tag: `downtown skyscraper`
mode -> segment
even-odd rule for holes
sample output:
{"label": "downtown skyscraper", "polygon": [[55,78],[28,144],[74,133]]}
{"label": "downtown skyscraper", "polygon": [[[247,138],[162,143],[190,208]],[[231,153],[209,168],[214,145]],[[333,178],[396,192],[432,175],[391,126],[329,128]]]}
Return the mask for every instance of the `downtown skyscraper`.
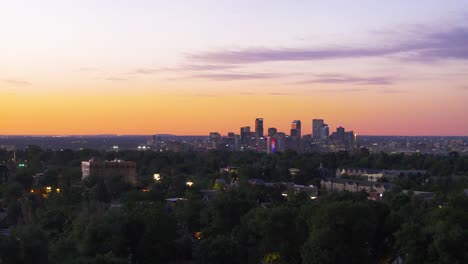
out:
{"label": "downtown skyscraper", "polygon": [[317,140],[322,139],[322,128],[324,125],[324,120],[322,119],[313,119],[312,122],[312,133],[313,139]]}
{"label": "downtown skyscraper", "polygon": [[257,138],[260,138],[264,136],[264,129],[263,122],[263,118],[256,118],[255,123],[255,133]]}
{"label": "downtown skyscraper", "polygon": [[290,132],[291,137],[294,137],[301,138],[301,121],[299,120],[294,120],[291,125],[291,134]]}

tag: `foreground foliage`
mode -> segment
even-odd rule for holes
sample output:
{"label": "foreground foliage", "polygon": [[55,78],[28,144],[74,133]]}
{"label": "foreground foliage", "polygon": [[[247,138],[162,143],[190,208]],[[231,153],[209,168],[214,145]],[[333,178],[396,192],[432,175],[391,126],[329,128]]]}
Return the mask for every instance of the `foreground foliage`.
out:
{"label": "foreground foliage", "polygon": [[[79,151],[50,151],[33,147],[17,154],[18,159],[27,160],[27,168],[18,169],[8,182],[0,185],[1,205],[7,210],[0,226],[9,231],[9,235],[0,235],[0,263],[289,263],[388,263],[399,256],[407,263],[468,263],[468,200],[461,190],[468,187],[468,157],[453,154],[448,156],[370,154],[364,150],[358,153],[303,154],[288,152],[269,155],[248,152],[242,153],[215,152],[201,153],[166,153],[126,151],[119,152]],[[395,184],[405,189],[432,191],[436,193],[436,198],[429,201],[403,193],[398,190],[386,193],[381,202],[369,201],[364,193],[322,193],[319,199],[313,200],[303,194],[288,193],[288,198],[282,196],[284,189],[249,184],[247,179],[258,178],[268,181],[293,181],[300,184],[318,184],[323,174],[318,168],[320,164],[333,170],[338,167],[360,167],[398,169],[427,169],[428,175],[401,180]],[[93,177],[81,182],[80,162],[94,156],[110,159],[117,158],[138,161],[139,186],[130,186],[117,175],[108,179]],[[212,189],[216,178],[222,178],[229,182],[237,181],[236,188],[215,187],[219,190],[214,198],[206,199],[200,189]],[[220,173],[219,168],[231,165],[239,168],[236,174]],[[44,188],[49,185],[53,191],[46,196],[29,190]],[[172,203],[164,199],[176,196],[187,199]],[[298,168],[301,172],[294,176],[289,174],[288,168]],[[162,181],[154,182],[152,173],[161,173]],[[36,183],[32,176],[37,173],[45,174]],[[191,188],[184,183],[189,180],[195,183]],[[5,157],[9,153],[1,152],[0,156]]]}

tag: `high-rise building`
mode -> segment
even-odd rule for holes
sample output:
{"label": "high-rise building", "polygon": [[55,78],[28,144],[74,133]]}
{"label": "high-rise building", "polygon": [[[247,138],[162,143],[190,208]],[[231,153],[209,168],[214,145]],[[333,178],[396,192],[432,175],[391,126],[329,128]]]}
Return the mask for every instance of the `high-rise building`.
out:
{"label": "high-rise building", "polygon": [[301,138],[301,121],[299,120],[294,120],[291,125],[291,135],[292,137],[296,137]]}
{"label": "high-rise building", "polygon": [[268,137],[272,137],[273,136],[277,133],[277,129],[273,127],[272,128],[268,128]]}
{"label": "high-rise building", "polygon": [[323,124],[322,127],[321,131],[322,135],[321,133],[321,138],[324,140],[328,139],[329,135],[329,128],[328,124]]}
{"label": "high-rise building", "polygon": [[345,148],[348,150],[352,150],[355,146],[357,138],[356,134],[352,131],[347,131],[349,132],[345,132],[344,136],[344,140]]}
{"label": "high-rise building", "polygon": [[292,124],[291,125],[291,129],[297,129],[301,130],[301,121],[299,120],[293,120]]}
{"label": "high-rise building", "polygon": [[263,118],[256,118],[255,123],[255,134],[257,138],[263,137],[264,135]]}
{"label": "high-rise building", "polygon": [[247,140],[250,135],[250,126],[245,126],[247,127],[241,127],[240,131],[241,141],[243,142]]}
{"label": "high-rise building", "polygon": [[322,130],[324,124],[324,120],[322,119],[313,119],[312,122],[312,135],[314,140],[319,140],[323,139]]}
{"label": "high-rise building", "polygon": [[276,142],[275,143],[275,150],[279,152],[283,152],[286,148],[286,139],[287,137],[285,133],[281,132],[277,132],[274,138],[275,138]]}
{"label": "high-rise building", "polygon": [[341,140],[339,141],[344,141],[345,137],[345,128],[344,128],[340,126],[340,128],[339,126],[336,130],[336,139]]}

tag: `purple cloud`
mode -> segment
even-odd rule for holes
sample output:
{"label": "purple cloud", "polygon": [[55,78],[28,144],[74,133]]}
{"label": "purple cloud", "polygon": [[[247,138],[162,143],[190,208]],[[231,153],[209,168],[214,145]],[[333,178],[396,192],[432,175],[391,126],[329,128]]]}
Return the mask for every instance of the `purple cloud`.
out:
{"label": "purple cloud", "polygon": [[[376,46],[346,47],[306,48],[307,49],[284,48],[270,49],[272,48],[255,48],[235,50],[228,50],[202,53],[189,55],[188,58],[194,60],[215,63],[244,64],[277,61],[308,61],[330,59],[357,58],[374,57],[394,55],[405,55],[403,59],[420,61],[450,59],[468,59],[468,27],[458,27],[449,29],[444,31],[430,32],[421,30],[412,32],[403,36],[395,36],[399,39],[407,39],[391,45],[387,44]],[[423,30],[427,27],[421,27]]]}
{"label": "purple cloud", "polygon": [[317,78],[313,79],[296,82],[298,84],[311,84],[315,83],[336,84],[343,84],[368,85],[389,85],[394,83],[395,79],[391,77],[386,76],[368,77],[359,77],[349,76],[337,74],[322,74],[317,76],[316,74]]}
{"label": "purple cloud", "polygon": [[255,49],[232,50],[213,52],[208,52],[194,55],[190,55],[190,59],[212,62],[220,62],[236,64],[243,64],[264,62],[277,61],[302,61],[328,59],[344,58],[365,57],[384,55],[395,53],[398,51],[393,48],[371,49],[350,48],[310,49],[277,49],[257,48]]}
{"label": "purple cloud", "polygon": [[209,71],[222,70],[231,69],[239,67],[238,65],[220,64],[195,64],[191,65],[184,65],[180,67],[172,68],[166,68],[170,71]]}
{"label": "purple cloud", "polygon": [[468,28],[455,28],[448,31],[442,32],[437,32],[429,34],[427,38],[428,42],[427,45],[422,47],[419,51],[419,59],[468,59]]}

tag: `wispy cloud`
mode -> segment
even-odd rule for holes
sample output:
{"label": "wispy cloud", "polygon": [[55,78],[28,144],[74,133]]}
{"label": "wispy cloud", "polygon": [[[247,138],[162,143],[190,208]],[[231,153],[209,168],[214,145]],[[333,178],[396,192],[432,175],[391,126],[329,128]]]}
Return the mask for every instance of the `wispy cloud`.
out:
{"label": "wispy cloud", "polygon": [[290,94],[288,93],[274,92],[270,92],[269,95],[277,96],[288,95]]}
{"label": "wispy cloud", "polygon": [[365,85],[389,85],[395,83],[395,78],[387,76],[365,77],[360,77],[350,76],[339,74],[319,74],[313,79],[305,80],[296,82],[296,84],[311,84],[315,83],[330,84],[344,84]]}
{"label": "wispy cloud", "polygon": [[168,71],[213,71],[231,69],[239,67],[239,65],[225,64],[193,64],[191,65],[183,65],[179,67],[169,68],[164,68]]}
{"label": "wispy cloud", "polygon": [[139,68],[131,72],[133,74],[141,74],[143,75],[154,74],[161,71],[160,69],[152,68]]}
{"label": "wispy cloud", "polygon": [[429,32],[421,30],[413,30],[409,33],[403,36],[395,35],[396,39],[404,39],[393,44],[383,44],[371,46],[366,45],[342,47],[306,48],[268,48],[264,47],[233,50],[223,50],[211,52],[205,52],[189,55],[188,58],[194,60],[213,63],[244,64],[277,61],[309,61],[329,59],[361,58],[370,57],[379,57],[393,55],[407,55],[402,57],[407,60],[423,61],[449,59],[468,59],[468,27],[454,27],[443,30]]}
{"label": "wispy cloud", "polygon": [[282,77],[285,76],[281,74],[267,73],[209,73],[205,74],[202,74],[192,75],[191,78],[208,79],[210,80],[221,81],[246,80],[261,79],[269,79]]}
{"label": "wispy cloud", "polygon": [[368,89],[360,88],[341,88],[337,89],[320,89],[314,90],[311,92],[326,93],[352,93],[363,92],[368,91]]}
{"label": "wispy cloud", "polygon": [[19,79],[3,79],[3,83],[4,82],[11,85],[18,86],[28,86],[33,84],[31,82]]}
{"label": "wispy cloud", "polygon": [[171,72],[179,73],[190,72],[214,71],[218,71],[238,68],[240,65],[229,64],[188,64],[175,67],[150,68],[139,68],[130,73],[134,74],[149,75],[164,72],[164,73]]}
{"label": "wispy cloud", "polygon": [[115,77],[110,77],[106,78],[106,80],[111,81],[127,81],[128,79],[129,78]]}

